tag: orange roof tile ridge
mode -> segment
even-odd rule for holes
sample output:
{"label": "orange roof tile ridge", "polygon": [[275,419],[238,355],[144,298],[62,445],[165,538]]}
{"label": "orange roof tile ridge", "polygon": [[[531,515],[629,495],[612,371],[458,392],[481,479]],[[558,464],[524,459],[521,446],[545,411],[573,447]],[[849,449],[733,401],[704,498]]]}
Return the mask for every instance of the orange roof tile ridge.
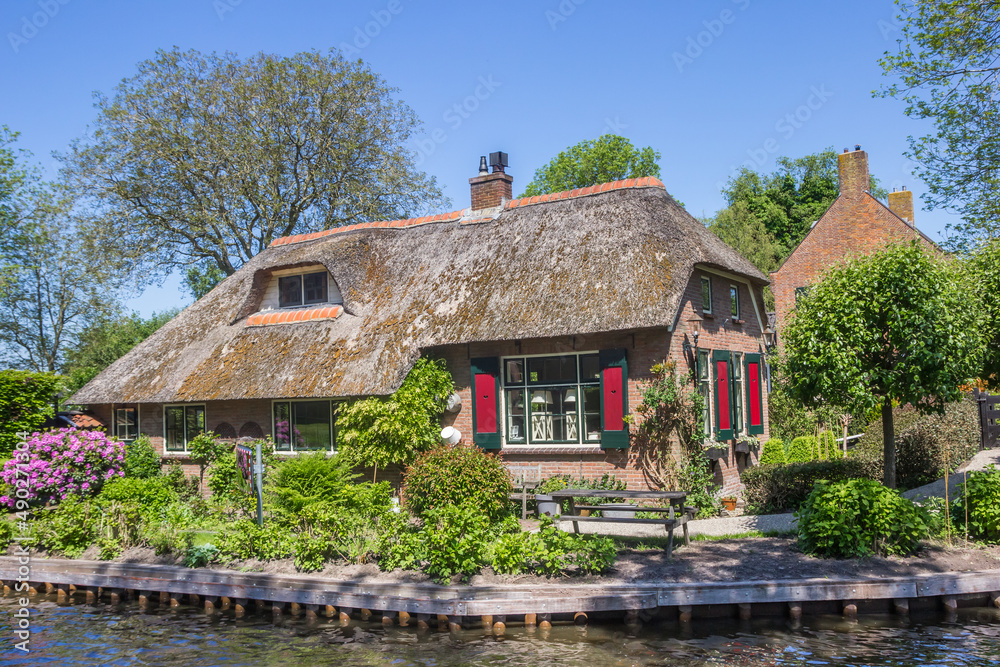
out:
{"label": "orange roof tile ridge", "polygon": [[323,320],[336,319],[343,313],[343,305],[336,304],[316,307],[306,309],[290,310],[281,312],[267,311],[255,313],[248,317],[245,324],[249,327]]}
{"label": "orange roof tile ridge", "polygon": [[569,199],[603,193],[622,189],[652,187],[665,189],[663,182],[657,177],[643,177],[641,178],[633,178],[598,184],[583,188],[579,188],[541,195],[523,197],[510,200],[506,203],[505,210],[522,206],[544,203],[565,199]]}
{"label": "orange roof tile ridge", "polygon": [[315,232],[280,237],[272,241],[269,247],[286,245],[309,241],[335,234],[365,229],[398,229],[439,222],[449,222],[460,218],[463,210],[457,210],[451,212],[405,219],[367,222],[353,224]]}

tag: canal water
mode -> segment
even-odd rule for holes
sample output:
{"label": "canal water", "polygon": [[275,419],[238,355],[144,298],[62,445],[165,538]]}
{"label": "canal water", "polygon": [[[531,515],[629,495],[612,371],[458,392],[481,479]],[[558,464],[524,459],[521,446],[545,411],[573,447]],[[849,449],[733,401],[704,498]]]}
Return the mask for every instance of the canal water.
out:
{"label": "canal water", "polygon": [[695,621],[687,632],[676,626],[652,623],[631,631],[620,625],[556,626],[549,631],[508,628],[505,637],[495,638],[482,631],[467,630],[454,634],[354,622],[347,628],[322,620],[311,625],[302,618],[285,617],[275,624],[266,616],[249,615],[238,620],[227,611],[210,617],[193,608],[140,610],[131,604],[112,611],[106,606],[60,606],[43,600],[32,604],[30,654],[16,651],[12,623],[17,606],[8,598],[0,600],[0,665],[172,665],[197,666],[220,665],[454,666],[477,665],[555,666],[738,665],[968,665],[973,666],[1000,665],[1000,609],[961,609],[955,621],[932,615],[902,620],[895,617],[862,617],[856,622],[824,617],[806,617],[798,628],[781,619],[758,619],[749,624],[733,620]]}

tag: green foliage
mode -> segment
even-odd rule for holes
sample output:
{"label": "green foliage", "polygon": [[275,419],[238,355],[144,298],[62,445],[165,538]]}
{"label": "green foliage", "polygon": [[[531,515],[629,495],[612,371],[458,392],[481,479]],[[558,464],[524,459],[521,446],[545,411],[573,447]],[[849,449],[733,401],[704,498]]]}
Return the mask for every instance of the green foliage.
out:
{"label": "green foliage", "polygon": [[189,501],[194,501],[201,498],[199,488],[199,483],[198,478],[193,475],[189,478],[185,476],[183,469],[179,462],[175,461],[171,461],[167,464],[167,468],[163,476],[169,484],[178,494],[183,499]]}
{"label": "green foliage", "polygon": [[549,518],[544,517],[537,533],[513,533],[502,536],[489,546],[489,558],[491,567],[499,574],[518,574],[528,572],[550,576],[560,574],[575,566],[580,574],[597,574],[605,572],[613,566],[617,553],[613,540],[604,536],[571,534],[558,529]]}
{"label": "green foliage", "polygon": [[78,558],[97,538],[99,533],[101,513],[90,501],[82,501],[71,495],[56,505],[36,512],[32,524],[33,538],[37,548],[61,554],[68,558]]}
{"label": "green foliage", "polygon": [[965,266],[971,288],[975,291],[984,314],[986,337],[988,341],[981,368],[976,376],[986,382],[988,386],[994,389],[1000,388],[1000,237],[981,245],[968,257]]}
{"label": "green foliage", "polygon": [[[294,553],[296,567],[304,571],[318,571],[328,561],[340,559],[355,564],[367,563],[376,554],[380,543],[380,537],[385,531],[399,527],[394,513],[390,511],[388,500],[388,484],[375,486],[363,485],[369,487],[369,493],[356,494],[354,498],[364,498],[368,503],[365,507],[351,506],[337,501],[315,502],[305,507],[298,518],[300,532],[295,536]],[[370,499],[384,496],[387,500],[383,503],[372,503]]]}
{"label": "green foliage", "polygon": [[0,520],[0,551],[6,553],[8,547],[14,537],[16,526],[15,522],[5,518]]}
{"label": "green foliage", "polygon": [[222,456],[235,450],[233,444],[222,440],[214,433],[207,431],[199,434],[188,443],[188,451],[192,460],[200,466],[199,479],[203,482],[205,470]]}
{"label": "green foliage", "polygon": [[180,500],[176,491],[169,481],[161,477],[147,479],[129,478],[121,478],[113,479],[106,484],[97,498],[98,502],[102,507],[116,502],[134,506],[145,520],[154,521],[158,519],[167,506]]}
{"label": "green foliage", "polygon": [[189,568],[204,567],[211,563],[219,556],[219,552],[218,548],[211,544],[204,544],[206,545],[188,547],[185,552],[184,559],[184,566]]}
{"label": "green foliage", "polygon": [[405,515],[401,513],[392,513],[383,518],[381,530],[377,539],[376,546],[379,568],[384,571],[391,571],[396,569],[411,570],[418,569],[424,559],[423,546],[418,527],[410,523]]}
{"label": "green foliage", "polygon": [[638,149],[627,138],[607,133],[594,140],[585,140],[561,152],[546,165],[536,170],[533,179],[520,197],[539,195],[585,187],[618,180],[650,176],[660,177],[660,169],[657,162],[662,155],[650,147]]}
{"label": "green foliage", "polygon": [[[736,201],[730,206],[718,212],[714,219],[703,220],[708,229],[766,275],[770,272],[776,270],[787,253],[787,249],[777,242],[762,218],[752,212],[746,201]],[[766,308],[771,311],[774,307],[774,298],[769,286],[764,292]]]}
{"label": "green foliage", "polygon": [[293,556],[295,542],[294,536],[287,526],[274,522],[265,522],[263,526],[258,526],[254,519],[241,519],[225,526],[218,536],[217,544],[220,561],[227,562],[254,559],[265,561],[283,559]]}
{"label": "green foliage", "polygon": [[999,110],[996,58],[1000,27],[1000,10],[995,3],[978,0],[896,0],[900,13],[897,20],[902,27],[898,51],[885,53],[880,61],[884,71],[894,82],[878,91],[877,96],[897,98],[906,104],[905,113],[912,118],[932,121],[935,129],[927,135],[909,138],[910,149],[906,154],[914,163],[917,174],[929,188],[924,200],[932,208],[950,209],[961,214],[962,222],[949,225],[954,231],[948,242],[956,249],[968,249],[981,239],[1000,236],[1000,206],[997,202],[999,139],[993,130],[977,131],[982,123],[992,123]]}
{"label": "green foliage", "polygon": [[817,442],[815,436],[799,436],[791,441],[786,450],[786,459],[788,463],[800,463],[815,460],[816,455]]}
{"label": "green foliage", "polygon": [[[535,493],[548,494],[554,491],[568,488],[606,490],[625,490],[627,486],[626,481],[618,479],[609,473],[604,473],[600,478],[576,478],[570,475],[557,475],[544,479],[535,490]],[[623,498],[584,497],[576,500],[576,503],[596,505],[608,503],[618,503],[623,502]],[[568,500],[563,503],[564,514],[568,505]]]}
{"label": "green foliage", "polygon": [[626,422],[631,425],[631,448],[638,458],[637,464],[651,485],[660,488],[675,488],[677,484],[677,464],[674,451],[675,443],[680,442],[682,452],[696,449],[703,439],[704,396],[692,385],[690,373],[682,374],[678,372],[674,362],[655,364],[650,370],[652,379],[640,383],[641,398],[631,415],[626,416]]}
{"label": "green foliage", "polygon": [[[943,476],[946,468],[952,472],[975,455],[979,448],[980,425],[977,405],[971,396],[967,395],[959,401],[947,404],[943,415],[923,415],[911,408],[895,408],[893,412],[894,438],[897,461],[897,483],[900,489],[915,488],[932,482]],[[882,459],[884,445],[881,420],[877,419],[868,425],[863,437],[859,439],[852,454],[874,460]]]}
{"label": "green foliage", "polygon": [[440,418],[444,411],[447,398],[454,390],[454,383],[443,359],[420,358],[414,365],[398,390],[386,399],[372,397],[340,405],[337,411],[337,439],[338,451],[355,465],[367,465],[383,467],[390,464],[409,465],[418,453],[428,450],[440,441]]}
{"label": "green foliage", "polygon": [[124,472],[126,478],[147,479],[161,476],[161,458],[152,445],[147,435],[141,435],[133,441],[125,444],[125,453]]}
{"label": "green foliage", "polygon": [[697,518],[705,518],[716,516],[720,511],[720,501],[715,494],[716,485],[711,460],[701,449],[689,453],[687,460],[681,469],[679,480],[679,489],[687,493],[686,504],[697,508]]}
{"label": "green foliage", "polygon": [[820,460],[833,460],[843,458],[843,451],[836,441],[836,437],[832,431],[822,431],[819,435],[817,443],[817,458]]}
{"label": "green foliage", "polygon": [[499,457],[471,445],[441,445],[421,455],[404,473],[403,495],[409,508],[415,515],[423,517],[426,512],[447,506],[465,504],[492,523],[500,521],[509,511],[508,499],[512,489],[510,475]]}
{"label": "green foliage", "polygon": [[124,314],[117,312],[102,314],[81,330],[74,343],[67,351],[63,372],[70,378],[68,383],[70,391],[75,391],[82,387],[101,371],[156,331],[174,317],[180,311],[168,310],[154,315],[147,319],[142,317],[137,313]]}
{"label": "green foliage", "polygon": [[[871,255],[857,258],[826,272],[823,277],[797,305],[784,331],[787,379],[794,395],[805,401],[821,400],[850,406],[856,413],[895,400],[924,412],[943,412],[945,404],[961,397],[958,385],[978,371],[984,344],[981,313],[975,297],[953,265],[935,258],[915,242],[892,245]],[[888,486],[895,486],[894,465],[883,472]],[[886,454],[893,455],[892,443],[885,442]]]}
{"label": "green foliage", "polygon": [[761,455],[760,454],[759,465],[763,466],[768,465],[782,465],[786,463],[785,449],[783,441],[777,438],[771,438],[764,443]]}
{"label": "green foliage", "polygon": [[[991,464],[987,469],[969,473],[966,481],[962,488],[962,494],[954,507],[953,520],[960,531],[967,532],[975,540],[993,544],[1000,543],[1000,470]],[[969,521],[966,526],[966,513]]]}
{"label": "green foliage", "polygon": [[460,505],[446,505],[428,509],[423,513],[424,525],[420,532],[420,539],[423,545],[423,555],[427,562],[425,571],[441,583],[446,583],[455,575],[469,576],[478,572],[485,561],[485,555],[490,525],[489,517],[481,512],[481,508],[473,503],[464,503]]}
{"label": "green foliage", "polygon": [[350,483],[359,476],[353,472],[349,461],[339,453],[329,457],[322,451],[287,458],[278,465],[273,477],[272,487],[276,504],[279,508],[296,514],[310,504],[339,497]]}
{"label": "green foliage", "polygon": [[0,455],[9,456],[20,440],[18,433],[25,432],[29,434],[40,429],[45,420],[53,415],[53,399],[55,394],[63,388],[63,377],[50,373],[37,373],[3,369],[0,373]]}
{"label": "green foliage", "polygon": [[238,482],[240,477],[235,451],[222,454],[208,470],[208,480],[207,485],[214,498],[222,499],[234,497],[239,491]]}
{"label": "green foliage", "polygon": [[749,468],[742,472],[741,479],[744,484],[743,496],[747,506],[745,511],[749,514],[767,514],[792,511],[798,508],[812,489],[815,482],[822,479],[837,481],[859,478],[870,479],[880,479],[882,472],[881,461],[852,456],[848,458],[834,461],[816,461],[778,466],[764,466]]}
{"label": "green foliage", "polygon": [[[446,201],[432,178],[414,168],[416,161],[408,142],[419,122],[413,111],[395,97],[396,91],[360,59],[347,60],[337,50],[304,52],[285,57],[261,52],[242,58],[231,52],[206,54],[173,48],[137,65],[136,73],[121,80],[110,94],[97,97],[97,115],[89,139],[72,145],[64,160],[65,174],[96,200],[92,208],[99,213],[88,232],[96,244],[114,248],[127,268],[144,280],[174,269],[213,264],[227,276],[279,236],[330,229],[357,220],[395,220],[442,206]],[[192,174],[211,176],[209,181],[191,182]]]}
{"label": "green foliage", "polygon": [[873,553],[879,555],[907,555],[915,549],[919,541],[927,536],[927,522],[919,508],[896,492],[872,480],[856,479],[838,482],[819,481],[796,514],[799,546],[805,553],[823,557],[846,558],[866,556]]}

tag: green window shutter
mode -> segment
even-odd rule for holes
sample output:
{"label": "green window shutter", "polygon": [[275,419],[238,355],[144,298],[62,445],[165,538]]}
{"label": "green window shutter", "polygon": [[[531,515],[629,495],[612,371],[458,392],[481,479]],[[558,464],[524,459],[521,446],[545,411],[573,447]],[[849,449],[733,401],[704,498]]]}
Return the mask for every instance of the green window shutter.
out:
{"label": "green window shutter", "polygon": [[762,383],[763,377],[762,368],[763,364],[762,355],[758,354],[745,354],[745,361],[746,365],[745,374],[746,398],[748,408],[746,417],[748,435],[762,435],[764,431],[764,417],[762,397]]}
{"label": "green window shutter", "polygon": [[624,449],[629,447],[629,436],[628,425],[624,423],[624,418],[628,413],[628,378],[626,349],[600,350],[599,357],[601,384],[601,448],[606,449]]}
{"label": "green window shutter", "polygon": [[715,435],[717,440],[728,440],[734,437],[732,410],[732,397],[730,387],[730,370],[731,354],[728,350],[715,350],[712,354],[712,374],[714,386],[714,395]]}
{"label": "green window shutter", "polygon": [[500,362],[498,357],[471,359],[471,376],[473,443],[485,450],[499,450],[501,446],[499,399]]}

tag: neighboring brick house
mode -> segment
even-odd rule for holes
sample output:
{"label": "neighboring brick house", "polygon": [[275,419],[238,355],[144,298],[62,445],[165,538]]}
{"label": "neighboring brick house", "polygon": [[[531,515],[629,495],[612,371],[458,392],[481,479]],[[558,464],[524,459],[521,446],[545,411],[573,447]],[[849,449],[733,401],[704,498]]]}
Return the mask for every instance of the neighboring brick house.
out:
{"label": "neighboring brick house", "polygon": [[511,177],[498,165],[491,174],[484,167],[471,181],[473,208],[414,219],[353,225],[278,240],[81,389],[73,398],[112,424],[136,422],[167,458],[189,463],[186,444],[204,428],[228,438],[272,436],[281,452],[334,448],[336,402],[350,397],[391,394],[422,354],[445,358],[462,400],[456,413],[446,413],[442,425],[458,428],[465,440],[502,453],[510,464],[539,466],[542,477],[563,472],[594,477],[609,471],[640,489],[647,483],[631,451],[624,417],[639,400],[641,383],[658,361],[675,361],[683,372],[700,370],[695,381],[709,400],[708,429],[730,448],[717,465],[717,476],[731,493],[739,487],[738,469],[753,462],[753,454],[735,453],[734,438],[743,431],[767,438],[767,398],[763,352],[763,274],[679,206],[656,178],[633,179],[538,197],[511,199]]}
{"label": "neighboring brick house", "polygon": [[912,191],[895,191],[888,194],[888,207],[869,193],[870,180],[867,154],[856,146],[854,151],[845,151],[838,156],[840,192],[838,197],[779,268],[770,274],[772,290],[775,298],[776,320],[779,342],[781,329],[795,305],[796,298],[818,280],[823,272],[837,263],[855,255],[869,254],[894,241],[916,239],[929,248],[937,250],[937,245],[915,227]]}

